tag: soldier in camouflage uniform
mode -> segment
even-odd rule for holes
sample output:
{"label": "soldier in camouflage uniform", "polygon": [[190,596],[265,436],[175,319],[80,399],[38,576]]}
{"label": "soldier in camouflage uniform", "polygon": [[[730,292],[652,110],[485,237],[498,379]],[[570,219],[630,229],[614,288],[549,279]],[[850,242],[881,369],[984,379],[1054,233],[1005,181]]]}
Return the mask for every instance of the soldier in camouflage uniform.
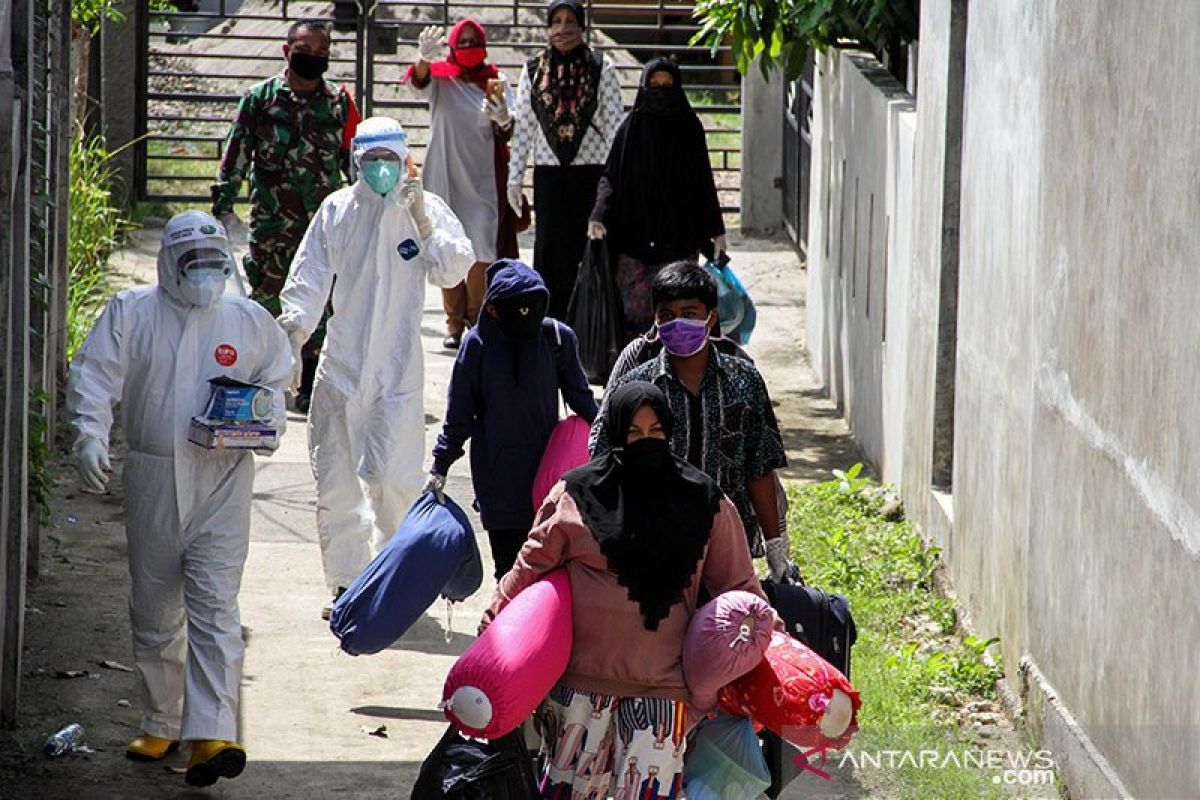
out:
{"label": "soldier in camouflage uniform", "polygon": [[[344,87],[334,87],[320,77],[327,67],[330,42],[329,30],[323,22],[294,22],[283,50],[288,66],[281,74],[253,86],[240,100],[235,121],[226,140],[216,182],[212,188],[212,213],[229,227],[241,227],[233,211],[242,180],[249,175],[250,207],[249,252],[242,261],[252,290],[251,296],[277,317],[280,312],[279,294],[289,273],[291,262],[313,215],[327,196],[342,186],[349,169],[349,148],[359,116],[351,95]],[[296,400],[298,410],[306,412],[325,329],[323,321],[303,350],[303,377]]]}

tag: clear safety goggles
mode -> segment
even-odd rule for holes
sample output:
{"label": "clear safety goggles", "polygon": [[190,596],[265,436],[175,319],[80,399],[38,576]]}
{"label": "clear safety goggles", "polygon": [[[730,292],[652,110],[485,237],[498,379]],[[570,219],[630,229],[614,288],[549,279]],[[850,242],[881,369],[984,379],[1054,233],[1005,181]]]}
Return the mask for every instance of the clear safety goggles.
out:
{"label": "clear safety goggles", "polygon": [[371,158],[380,152],[393,154],[402,162],[406,160],[409,154],[409,149],[406,132],[401,131],[355,137],[352,144],[352,159],[356,166]]}
{"label": "clear safety goggles", "polygon": [[223,240],[211,239],[186,242],[171,246],[169,257],[181,275],[195,274],[207,271],[219,272],[225,277],[232,275],[234,270],[234,261]]}

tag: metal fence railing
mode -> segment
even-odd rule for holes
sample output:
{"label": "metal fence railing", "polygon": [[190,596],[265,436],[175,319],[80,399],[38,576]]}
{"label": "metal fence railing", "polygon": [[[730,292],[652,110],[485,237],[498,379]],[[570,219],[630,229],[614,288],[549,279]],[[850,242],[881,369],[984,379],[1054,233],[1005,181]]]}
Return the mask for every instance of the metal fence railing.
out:
{"label": "metal fence railing", "polygon": [[[229,1],[204,14],[164,13],[143,17],[139,62],[139,157],[135,177],[139,199],[154,201],[197,201],[207,199],[221,148],[239,97],[249,85],[278,72],[284,66],[280,49],[287,23],[303,18],[327,19],[335,23],[331,67],[326,79],[351,87],[364,114],[381,113],[397,117],[411,133],[416,160],[421,161],[429,126],[425,101],[400,82],[404,72],[415,59],[417,35],[426,24],[448,25],[467,15],[481,21],[489,35],[489,57],[514,85],[522,64],[545,45],[545,2],[521,0],[484,0],[433,3],[416,0],[378,0],[367,14],[349,3]],[[741,162],[740,79],[726,47],[716,53],[686,44],[697,29],[691,17],[694,5],[653,0],[592,0],[588,6],[590,43],[616,63],[627,105],[632,103],[644,61],[655,55],[673,55],[681,64],[690,97],[708,132],[711,160],[725,211],[737,211]]]}

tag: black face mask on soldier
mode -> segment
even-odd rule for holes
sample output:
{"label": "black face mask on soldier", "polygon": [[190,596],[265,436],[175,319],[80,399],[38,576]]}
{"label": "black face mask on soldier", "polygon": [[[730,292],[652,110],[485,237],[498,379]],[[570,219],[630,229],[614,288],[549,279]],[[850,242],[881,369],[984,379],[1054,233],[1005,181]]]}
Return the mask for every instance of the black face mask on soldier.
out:
{"label": "black face mask on soldier", "polygon": [[293,51],[289,58],[289,67],[298,76],[307,80],[318,80],[328,68],[329,62],[328,56],[320,56],[307,53]]}

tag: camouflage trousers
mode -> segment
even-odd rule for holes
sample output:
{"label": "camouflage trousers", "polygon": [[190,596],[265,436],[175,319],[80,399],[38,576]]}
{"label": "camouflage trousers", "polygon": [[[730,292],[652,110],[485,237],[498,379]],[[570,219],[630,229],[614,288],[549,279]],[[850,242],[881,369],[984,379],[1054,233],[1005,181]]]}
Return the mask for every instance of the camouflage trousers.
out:
{"label": "camouflage trousers", "polygon": [[[256,235],[249,244],[249,252],[243,257],[243,267],[251,288],[250,297],[264,307],[276,318],[281,314],[280,294],[289,274],[291,264],[305,231],[301,228],[298,232],[292,231],[273,232],[267,235]],[[302,357],[308,360],[316,360],[319,356],[326,334],[326,324],[333,311],[331,302],[327,302],[322,318],[313,334],[302,349]]]}

